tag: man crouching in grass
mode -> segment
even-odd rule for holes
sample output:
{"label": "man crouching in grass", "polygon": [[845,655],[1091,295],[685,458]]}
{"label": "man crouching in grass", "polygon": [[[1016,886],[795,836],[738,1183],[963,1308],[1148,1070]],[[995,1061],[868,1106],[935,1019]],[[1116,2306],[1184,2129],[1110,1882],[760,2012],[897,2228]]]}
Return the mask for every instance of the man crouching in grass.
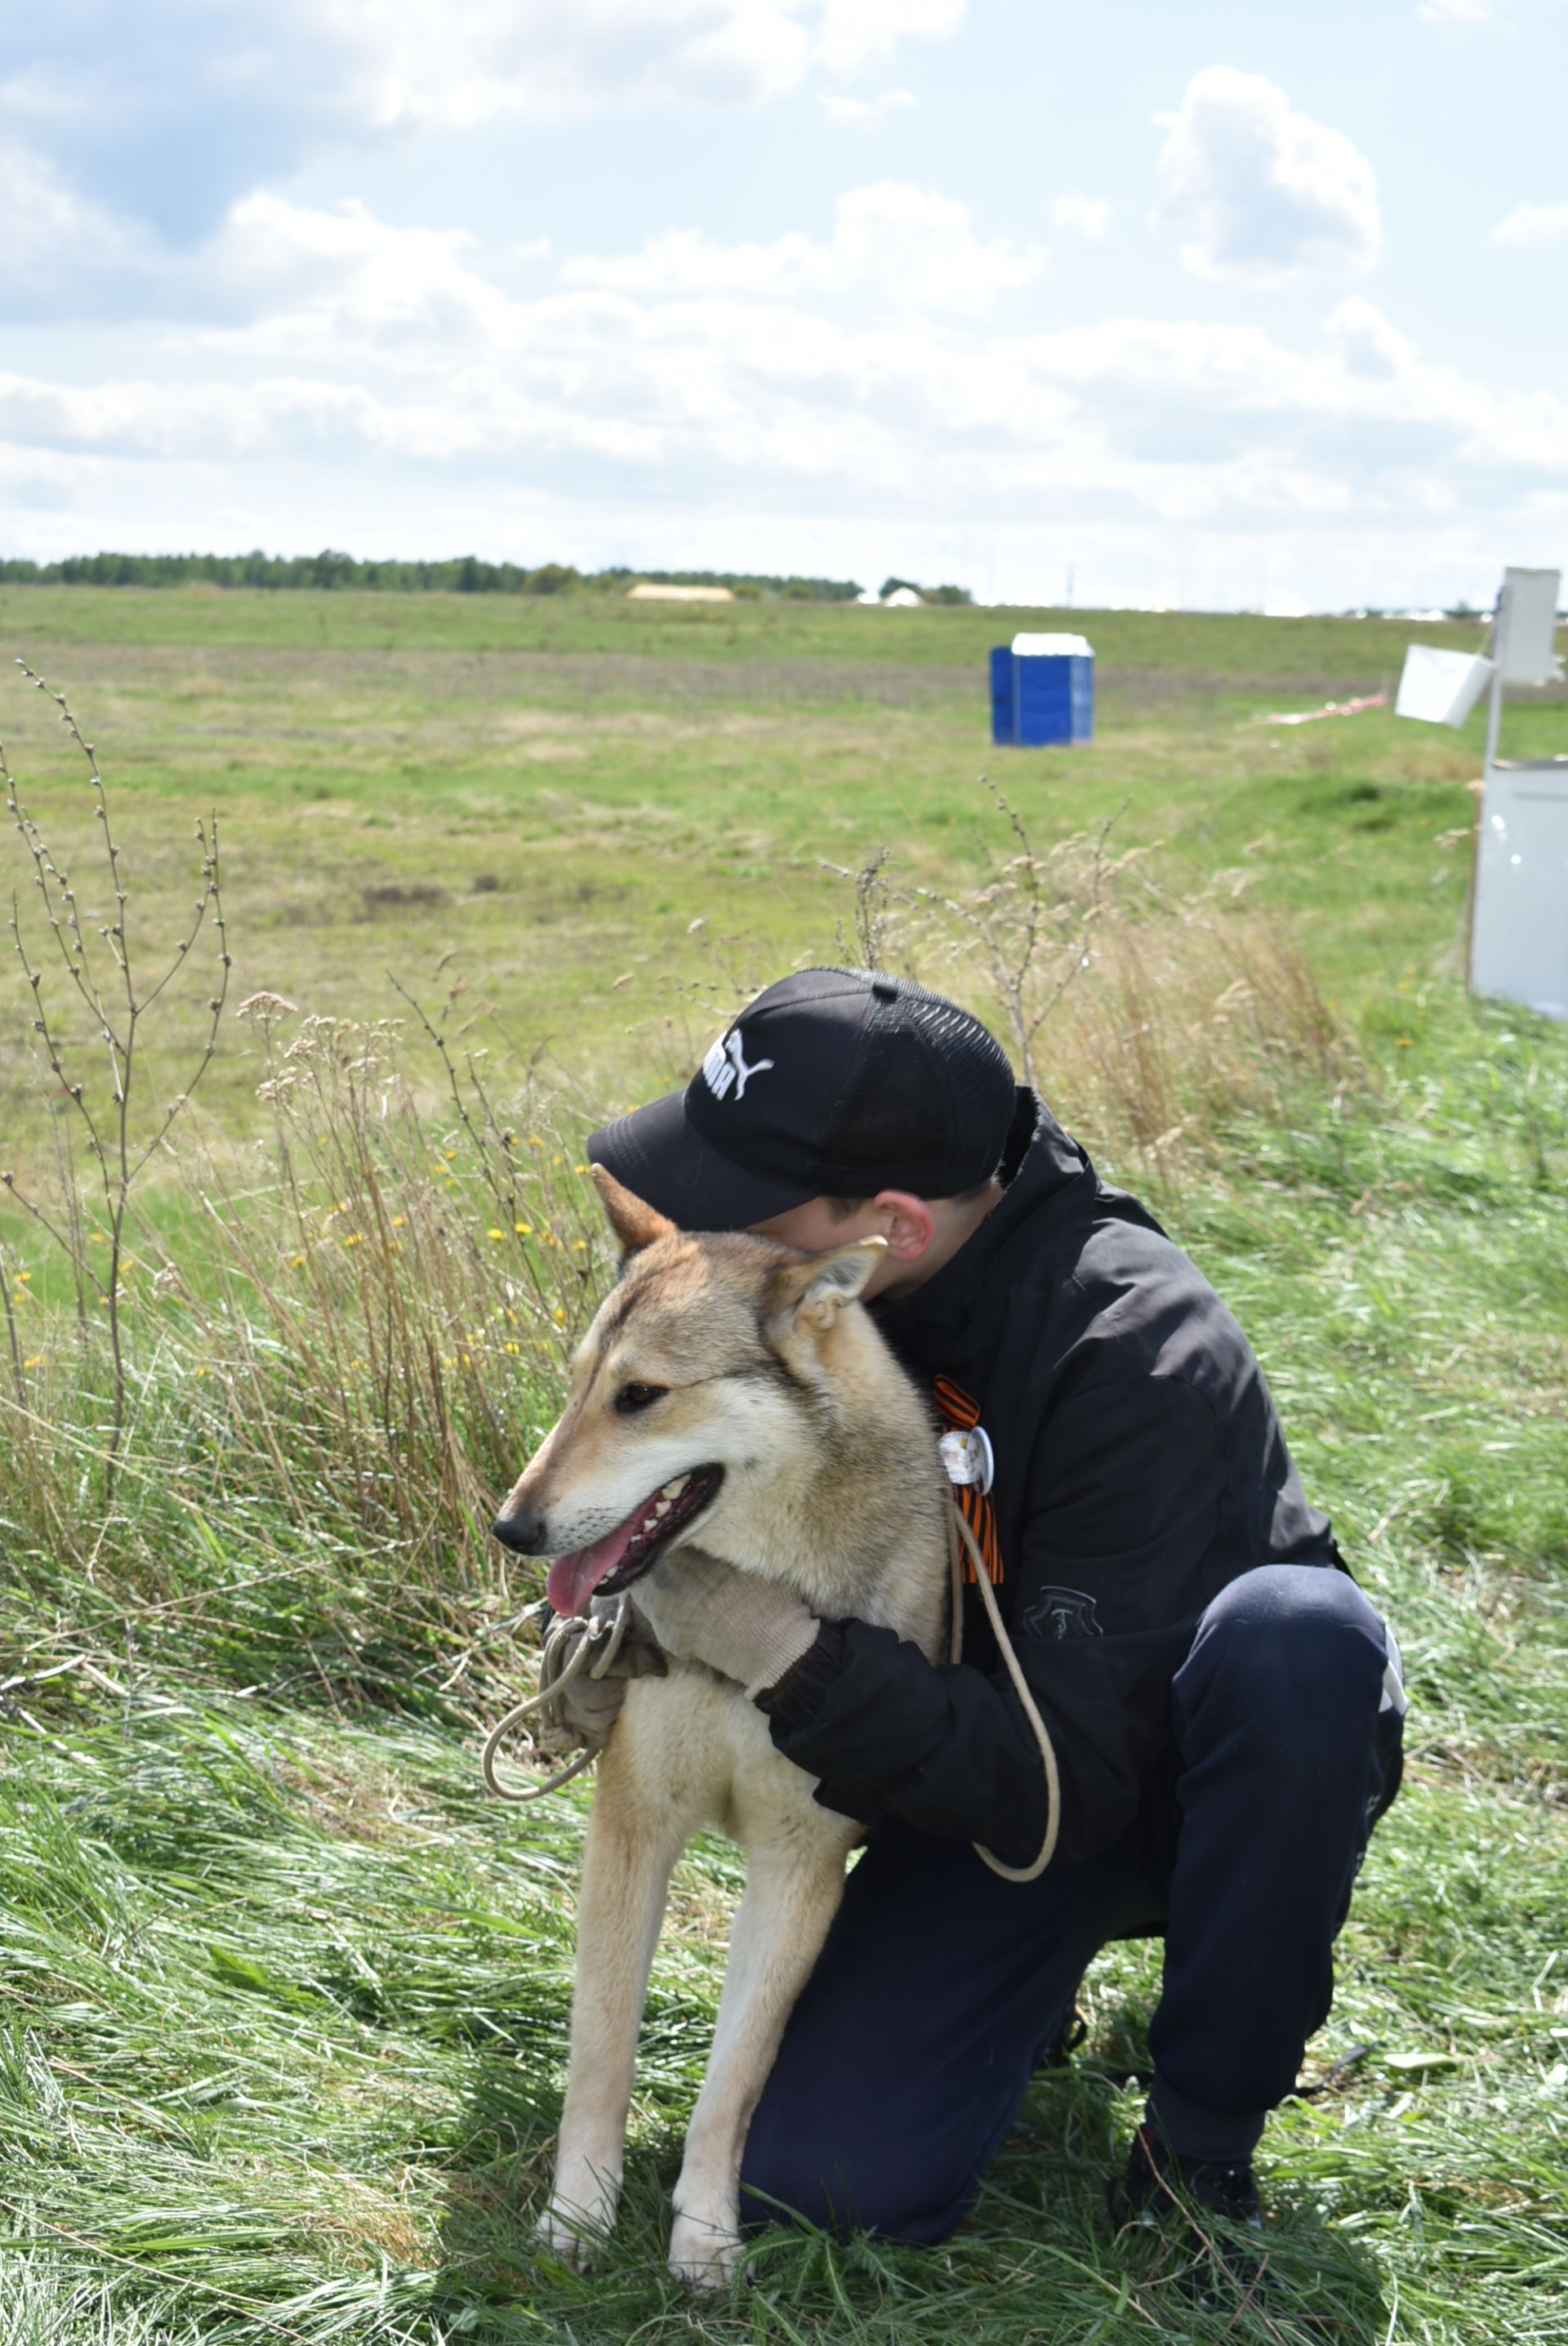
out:
{"label": "man crouching in grass", "polygon": [[[1047,1794],[1039,1750],[972,1593],[960,1666],[935,1666],[886,1628],[815,1618],[790,1591],[697,1556],[673,1556],[636,1597],[663,1648],[750,1682],[756,1657],[792,1658],[757,1698],[779,1751],[820,1780],[816,1799],[867,1825],[871,1841],[787,2032],[749,2131],[742,2176],[750,2212],[934,2244],[952,2232],[1019,2110],[1032,2074],[1061,2045],[1085,1964],[1112,1939],[1164,1935],[1164,1984],[1149,2032],[1155,2079],[1123,2173],[1108,2187],[1112,2216],[1189,2226],[1207,2287],[1257,2289],[1266,2244],[1252,2154],[1332,2003],[1332,1951],[1372,1826],[1398,1790],[1404,1698],[1395,1642],[1345,1567],[1326,1517],[1307,1504],[1258,1362],[1216,1292],[1135,1198],[1106,1186],[978,1020],[903,979],[812,969],[765,991],[718,1041],[690,1086],[597,1132],[588,1153],[681,1227],[755,1230],[812,1251],[876,1234],[888,1250],[867,1290],[881,1330],[952,1431],[952,1459],[1026,1680],[1054,1738],[1063,1781],[1059,1852],[1038,1879],[1000,1880],[972,1844],[1024,1868],[1042,1844]],[[586,1741],[606,1734],[615,1689],[601,1683],[579,1723]]]}

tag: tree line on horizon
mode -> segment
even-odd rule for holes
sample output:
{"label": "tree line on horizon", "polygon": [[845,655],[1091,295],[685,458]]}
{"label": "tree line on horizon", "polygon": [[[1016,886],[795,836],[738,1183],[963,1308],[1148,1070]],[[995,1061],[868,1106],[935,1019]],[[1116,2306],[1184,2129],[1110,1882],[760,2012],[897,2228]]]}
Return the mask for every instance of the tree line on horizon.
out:
{"label": "tree line on horizon", "polygon": [[[362,560],[332,548],[310,556],[274,556],[259,549],[240,555],[102,553],[68,556],[48,563],[0,556],[0,585],[158,587],[201,585],[222,588],[483,593],[546,596],[578,590],[623,592],[633,583],[725,586],[740,598],[777,597],[833,604],[855,599],[862,591],[857,580],[705,570],[640,570],[619,565],[592,573],[554,562],[532,567],[510,562],[488,562],[471,555],[438,560]],[[927,601],[968,604],[972,598],[964,587],[920,588]],[[882,591],[905,582],[891,579]]]}

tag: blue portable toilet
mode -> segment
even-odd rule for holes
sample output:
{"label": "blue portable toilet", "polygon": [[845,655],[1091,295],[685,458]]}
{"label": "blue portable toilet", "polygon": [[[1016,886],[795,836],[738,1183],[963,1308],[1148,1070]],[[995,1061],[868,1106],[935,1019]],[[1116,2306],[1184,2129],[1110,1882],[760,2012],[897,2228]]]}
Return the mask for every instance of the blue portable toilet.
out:
{"label": "blue portable toilet", "polygon": [[1093,732],[1094,654],[1090,644],[1080,635],[1020,632],[1010,646],[993,648],[990,658],[993,740],[1009,745],[1070,743],[1090,740]]}

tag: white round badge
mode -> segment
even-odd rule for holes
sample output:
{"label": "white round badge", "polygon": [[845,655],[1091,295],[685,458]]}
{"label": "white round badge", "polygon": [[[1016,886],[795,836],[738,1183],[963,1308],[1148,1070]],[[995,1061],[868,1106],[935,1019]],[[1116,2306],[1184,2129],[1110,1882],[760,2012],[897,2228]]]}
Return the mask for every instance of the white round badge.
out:
{"label": "white round badge", "polygon": [[950,1431],[940,1437],[939,1449],[950,1481],[955,1485],[973,1487],[983,1496],[991,1491],[994,1477],[994,1457],[990,1439],[982,1425],[962,1431]]}

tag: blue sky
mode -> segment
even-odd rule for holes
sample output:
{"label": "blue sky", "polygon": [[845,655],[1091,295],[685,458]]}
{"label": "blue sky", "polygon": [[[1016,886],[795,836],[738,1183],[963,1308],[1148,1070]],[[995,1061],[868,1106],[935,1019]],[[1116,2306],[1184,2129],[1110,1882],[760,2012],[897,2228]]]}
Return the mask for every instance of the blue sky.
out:
{"label": "blue sky", "polygon": [[1323,0],[1287,10],[1229,0],[56,0],[8,21],[0,97],[0,551],[45,556],[107,546],[418,553],[957,577],[988,598],[1115,602],[1329,607],[1488,597],[1502,565],[1568,559],[1568,0]]}

